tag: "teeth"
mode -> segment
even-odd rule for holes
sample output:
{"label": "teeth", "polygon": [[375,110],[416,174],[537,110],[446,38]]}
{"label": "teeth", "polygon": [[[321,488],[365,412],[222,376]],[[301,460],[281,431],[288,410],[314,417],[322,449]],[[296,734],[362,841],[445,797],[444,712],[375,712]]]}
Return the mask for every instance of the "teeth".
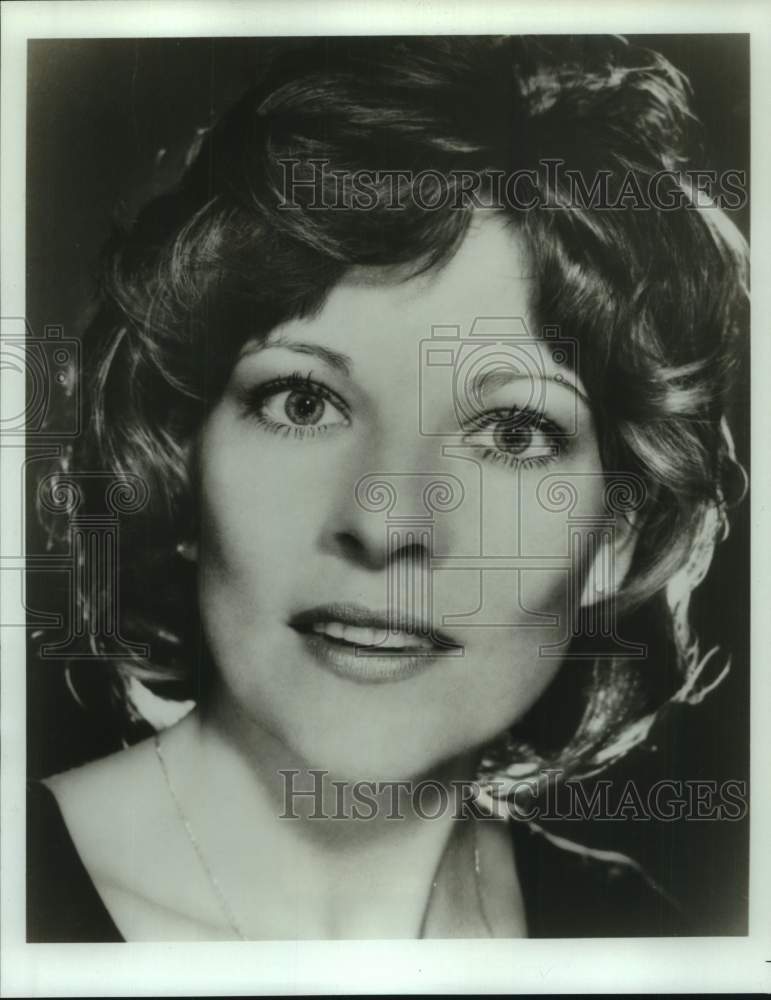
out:
{"label": "teeth", "polygon": [[427,645],[420,637],[397,631],[389,634],[385,629],[347,625],[336,621],[314,623],[312,628],[315,633],[321,634],[359,646],[377,646],[381,648],[392,648],[399,649]]}

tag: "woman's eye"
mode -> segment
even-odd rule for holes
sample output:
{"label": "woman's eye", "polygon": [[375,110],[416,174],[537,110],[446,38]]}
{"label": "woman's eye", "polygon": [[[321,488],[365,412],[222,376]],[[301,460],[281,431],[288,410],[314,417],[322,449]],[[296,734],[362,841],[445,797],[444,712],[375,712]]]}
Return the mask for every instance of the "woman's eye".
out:
{"label": "woman's eye", "polygon": [[[277,394],[265,401],[262,412],[269,419],[295,426],[310,426],[327,425],[335,422],[335,408],[332,403],[311,391],[303,390],[289,390]],[[341,417],[338,411],[337,418]]]}
{"label": "woman's eye", "polygon": [[481,416],[475,424],[475,428],[466,434],[466,441],[482,449],[482,457],[487,460],[505,465],[530,467],[555,461],[564,448],[563,433],[558,425],[540,413],[523,409],[510,409],[488,413]]}
{"label": "woman's eye", "polygon": [[292,375],[278,379],[248,391],[242,399],[246,413],[269,431],[286,436],[302,437],[311,436],[349,425],[350,421],[344,402],[324,385],[307,376]]}

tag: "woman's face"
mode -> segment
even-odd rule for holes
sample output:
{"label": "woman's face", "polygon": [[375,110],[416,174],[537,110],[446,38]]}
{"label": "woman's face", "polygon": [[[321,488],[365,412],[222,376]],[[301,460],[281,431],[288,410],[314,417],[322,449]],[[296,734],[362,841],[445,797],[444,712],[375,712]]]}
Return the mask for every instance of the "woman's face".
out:
{"label": "woman's face", "polygon": [[580,586],[586,571],[580,524],[569,542],[567,515],[546,499],[544,477],[558,475],[579,488],[574,515],[600,513],[603,486],[597,442],[584,389],[566,360],[570,350],[539,337],[527,313],[531,289],[524,243],[498,216],[477,217],[455,257],[442,270],[400,282],[363,270],[337,286],[315,317],[286,322],[263,340],[246,343],[223,396],[205,423],[200,440],[201,532],[198,551],[202,620],[218,672],[220,694],[288,748],[288,760],[326,769],[341,778],[415,777],[486,742],[521,717],[548,685],[559,665],[559,646],[570,634],[571,587]]}

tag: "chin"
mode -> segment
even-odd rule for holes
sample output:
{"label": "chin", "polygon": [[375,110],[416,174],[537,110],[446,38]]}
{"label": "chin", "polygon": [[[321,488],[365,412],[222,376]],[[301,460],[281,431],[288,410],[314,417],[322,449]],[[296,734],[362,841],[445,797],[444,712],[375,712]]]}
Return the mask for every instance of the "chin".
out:
{"label": "chin", "polygon": [[[302,740],[290,742],[290,756],[303,762],[303,766],[327,771],[331,779],[342,781],[380,781],[415,780],[451,770],[460,772],[460,761],[474,760],[474,749],[486,741],[480,738],[471,745],[446,738],[454,732],[451,720],[439,731],[427,728],[416,718],[411,738],[396,732],[392,721],[385,717],[381,720],[369,719],[361,725],[338,726],[334,731],[309,731],[304,727]],[[474,774],[462,774],[468,779]]]}

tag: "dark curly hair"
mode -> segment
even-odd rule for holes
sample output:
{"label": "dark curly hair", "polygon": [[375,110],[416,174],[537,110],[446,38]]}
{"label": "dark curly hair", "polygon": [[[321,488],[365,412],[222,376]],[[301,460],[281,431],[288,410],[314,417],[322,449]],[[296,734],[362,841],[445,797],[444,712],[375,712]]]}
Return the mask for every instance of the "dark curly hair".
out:
{"label": "dark curly hair", "polygon": [[[483,757],[482,774],[515,776],[549,762],[586,773],[611,761],[645,736],[656,713],[669,701],[696,697],[696,679],[704,662],[688,627],[688,596],[705,572],[740,480],[723,412],[747,325],[747,263],[745,241],[718,206],[703,208],[685,173],[700,144],[685,77],[660,55],[611,37],[473,37],[316,40],[278,58],[265,77],[210,129],[200,130],[176,188],[150,202],[127,229],[115,233],[107,249],[98,305],[85,334],[83,386],[90,422],[66,469],[98,469],[141,478],[150,491],[146,509],[126,522],[121,548],[121,634],[150,646],[150,656],[111,661],[122,700],[138,679],[170,699],[203,698],[208,655],[197,618],[193,571],[176,553],[177,542],[196,533],[194,434],[221,392],[243,340],[318,310],[335,285],[352,266],[400,266],[408,276],[443,265],[460,245],[475,207],[462,199],[458,177],[520,174],[527,209],[501,205],[527,243],[534,271],[533,323],[556,325],[580,343],[579,373],[592,401],[604,468],[632,473],[646,483],[647,497],[636,519],[637,543],[631,569],[617,598],[619,611],[656,638],[646,664],[612,657],[561,671],[544,700],[554,699],[561,684],[579,684],[582,708],[559,738],[538,722],[539,706]],[[632,182],[645,191],[653,178],[673,208],[606,207],[576,198],[568,177],[605,177],[612,192]],[[317,210],[362,172],[369,172],[369,206]],[[437,208],[421,209],[415,177],[434,178]],[[285,206],[287,164],[298,182],[293,206]],[[562,173],[538,169],[546,161],[560,161]],[[402,207],[393,209],[393,170]]]}

